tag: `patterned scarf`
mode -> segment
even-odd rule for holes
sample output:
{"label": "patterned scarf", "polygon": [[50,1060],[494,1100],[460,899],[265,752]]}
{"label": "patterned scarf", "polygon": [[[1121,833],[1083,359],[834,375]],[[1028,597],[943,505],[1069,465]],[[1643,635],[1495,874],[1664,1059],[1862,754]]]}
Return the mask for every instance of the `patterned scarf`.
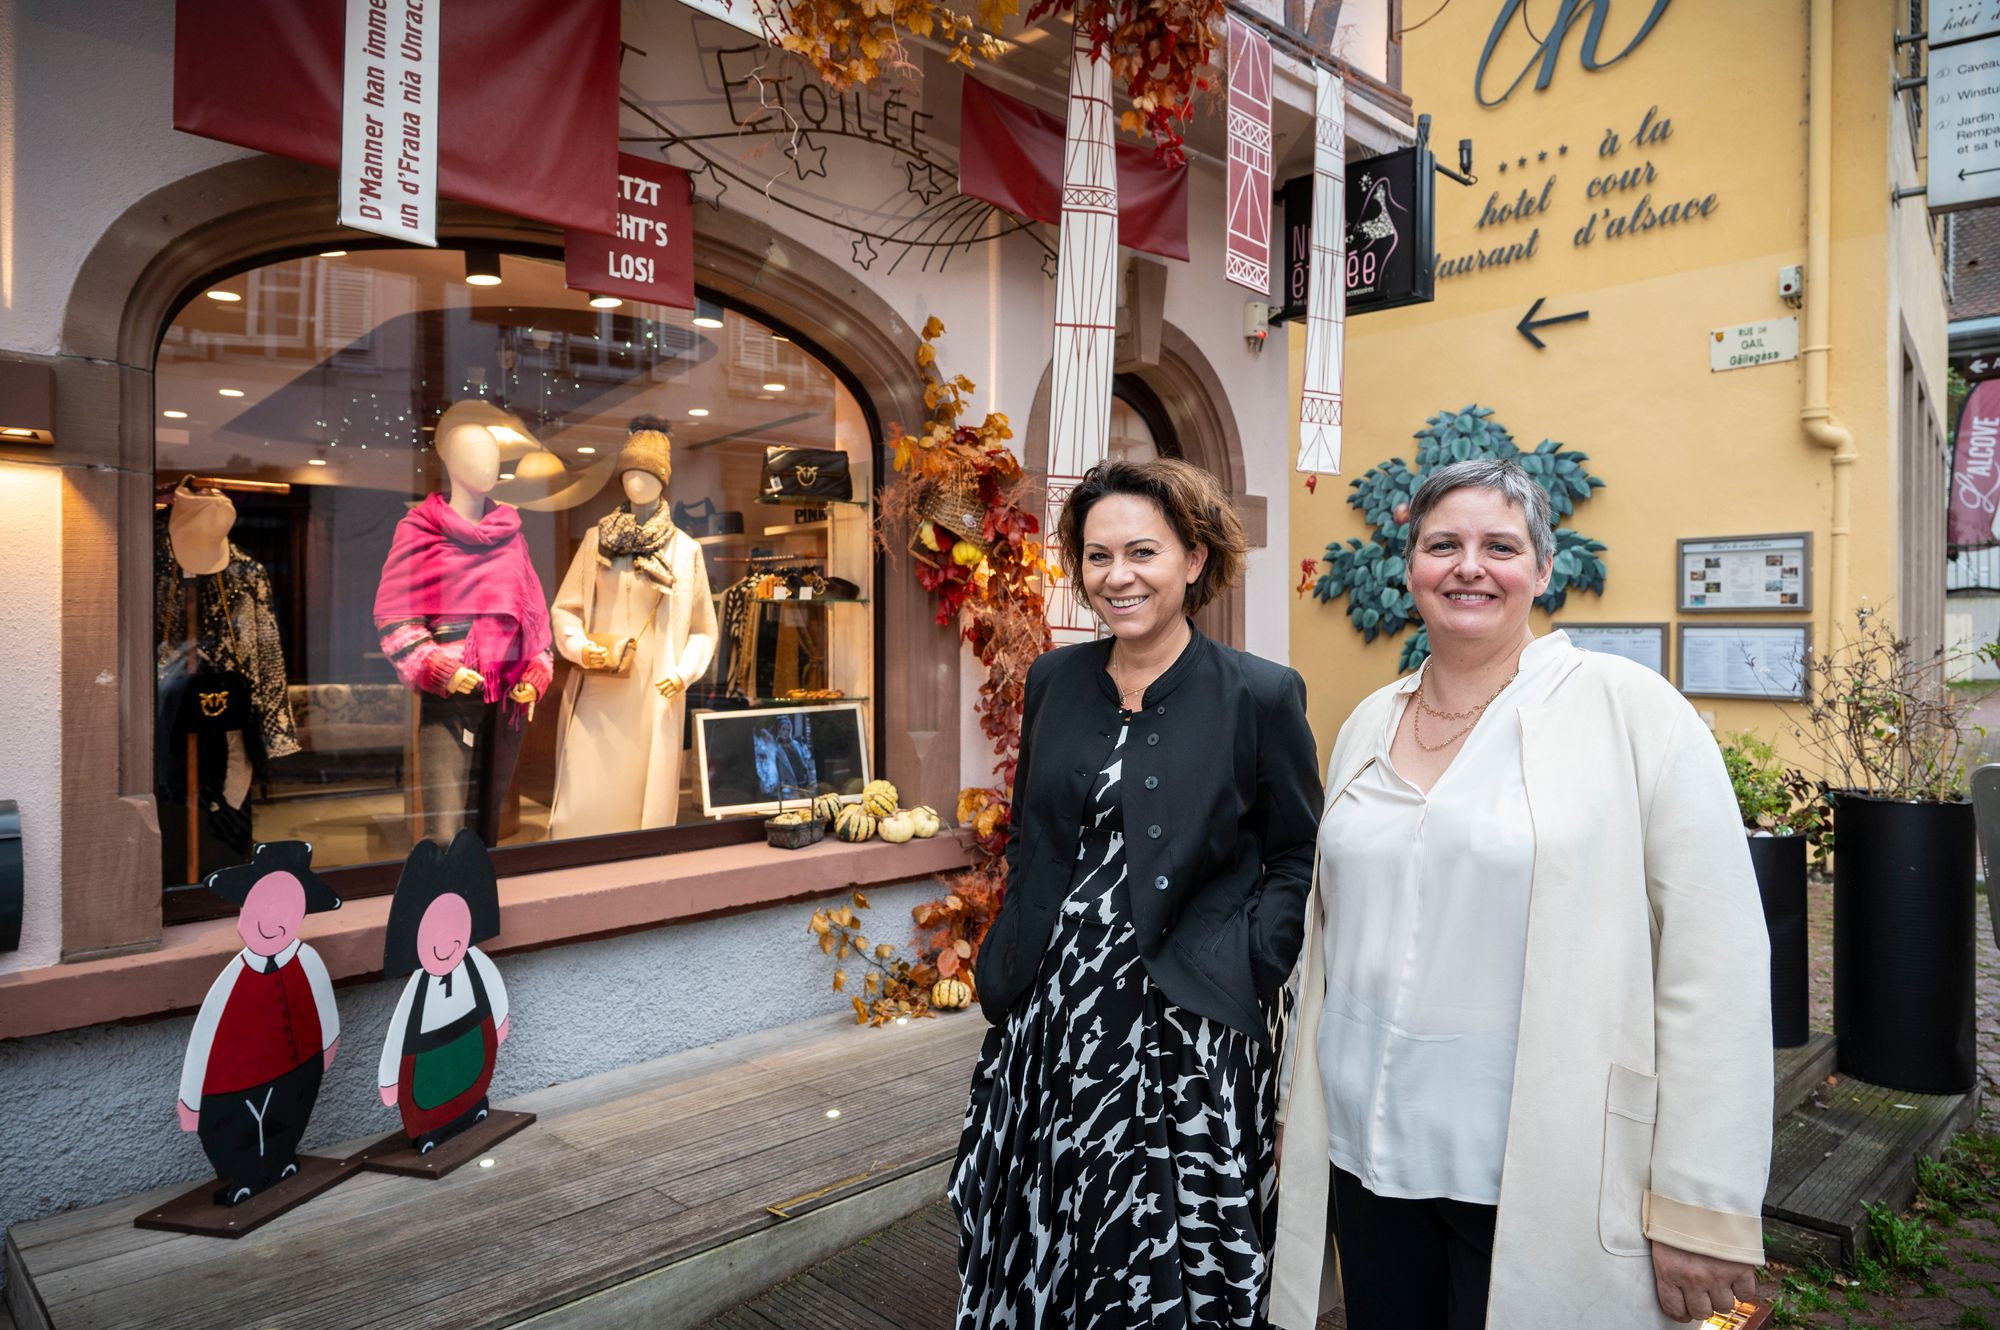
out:
{"label": "patterned scarf", "polygon": [[670,506],[664,502],[658,502],[652,515],[642,524],[636,520],[631,503],[627,501],[598,523],[598,560],[604,567],[610,567],[617,556],[628,555],[633,558],[635,566],[663,587],[672,588],[674,577],[667,563],[660,555],[676,532]]}

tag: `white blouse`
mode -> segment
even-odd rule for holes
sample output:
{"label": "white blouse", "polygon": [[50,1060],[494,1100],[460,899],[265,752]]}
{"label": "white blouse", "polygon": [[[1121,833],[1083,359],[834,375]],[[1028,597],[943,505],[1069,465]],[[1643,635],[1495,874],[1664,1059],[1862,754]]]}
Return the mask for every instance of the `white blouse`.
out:
{"label": "white blouse", "polygon": [[[1535,843],[1522,767],[1520,709],[1547,700],[1558,682],[1569,641],[1552,631],[1523,650],[1517,678],[1490,704],[1428,795],[1397,773],[1389,755],[1396,729],[1423,672],[1404,682],[1368,765],[1335,800],[1321,824],[1319,840],[1327,987],[1318,1051],[1328,1113],[1330,1159],[1379,1196],[1497,1204],[1512,1091]],[[1439,722],[1442,735],[1465,722]]]}

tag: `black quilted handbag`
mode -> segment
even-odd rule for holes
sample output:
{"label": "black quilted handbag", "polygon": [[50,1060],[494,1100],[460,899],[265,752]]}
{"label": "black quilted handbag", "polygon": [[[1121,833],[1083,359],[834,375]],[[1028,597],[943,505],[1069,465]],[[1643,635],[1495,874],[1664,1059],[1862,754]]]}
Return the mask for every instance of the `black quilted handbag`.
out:
{"label": "black quilted handbag", "polygon": [[761,475],[760,498],[771,500],[852,500],[853,484],[848,455],[838,450],[773,446],[767,447]]}

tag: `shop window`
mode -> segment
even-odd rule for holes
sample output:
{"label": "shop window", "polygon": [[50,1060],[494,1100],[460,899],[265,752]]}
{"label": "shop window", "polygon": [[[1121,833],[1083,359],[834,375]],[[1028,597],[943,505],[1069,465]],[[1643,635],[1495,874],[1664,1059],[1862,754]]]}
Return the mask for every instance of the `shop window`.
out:
{"label": "shop window", "polygon": [[506,254],[499,285],[469,285],[466,253],[387,248],[285,260],[223,279],[191,295],[161,341],[156,369],[155,617],[158,797],[170,918],[188,917],[205,895],[184,886],[244,857],[255,841],[306,839],[348,895],[387,890],[412,842],[473,826],[495,846],[503,873],[759,837],[764,811],[826,791],[857,793],[876,762],[872,424],[841,376],[778,327],[704,297],[700,313],[636,304],[600,309],[564,286],[560,260]]}

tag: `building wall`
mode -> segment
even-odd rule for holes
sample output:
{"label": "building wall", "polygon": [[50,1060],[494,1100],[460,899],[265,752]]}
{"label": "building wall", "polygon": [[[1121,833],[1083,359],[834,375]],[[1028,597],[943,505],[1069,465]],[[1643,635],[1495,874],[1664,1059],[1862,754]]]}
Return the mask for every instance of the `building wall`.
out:
{"label": "building wall", "polygon": [[10,514],[0,546],[0,585],[8,588],[4,604],[0,604],[0,676],[9,682],[0,692],[0,771],[0,798],[17,802],[22,821],[25,892],[22,934],[18,951],[0,954],[0,973],[51,964],[59,959],[61,926],[60,783],[60,730],[61,608],[59,562],[53,557],[61,540],[62,477],[55,468],[0,463],[0,507]]}
{"label": "building wall", "polygon": [[[1593,73],[1578,59],[1584,24],[1571,33],[1544,91],[1531,75],[1497,108],[1475,101],[1473,75],[1502,0],[1454,5],[1405,38],[1405,86],[1444,151],[1464,136],[1475,140],[1476,188],[1438,181],[1437,248],[1441,261],[1538,237],[1534,256],[1439,280],[1435,303],[1357,317],[1348,323],[1344,470],[1350,478],[1387,457],[1415,458],[1412,434],[1436,411],[1485,404],[1525,450],[1548,437],[1584,453],[1605,485],[1568,522],[1608,546],[1605,594],[1572,593],[1561,617],[1570,622],[1675,621],[1675,538],[1813,531],[1812,613],[1716,616],[1811,626],[1818,646],[1843,616],[1829,607],[1831,465],[1799,428],[1804,366],[1797,360],[1713,373],[1707,342],[1712,329],[1799,314],[1778,297],[1779,269],[1807,257],[1807,5],[1677,0],[1629,55]],[[1849,589],[1879,607],[1894,595],[1898,566],[1895,358],[1906,333],[1933,380],[1943,372],[1942,294],[1919,203],[1892,212],[1890,148],[1903,114],[1888,93],[1891,3],[1836,5],[1832,272],[1807,275],[1810,290],[1831,303],[1832,411],[1857,438]],[[1317,664],[1311,716],[1324,749],[1355,701],[1395,676],[1400,639],[1364,646],[1339,601],[1323,605],[1307,596],[1292,606],[1293,658]],[[1368,534],[1343,480],[1324,479],[1315,492],[1291,485],[1293,555],[1317,557],[1331,539]],[[1612,239],[1603,213],[1714,195],[1707,217]],[[1491,99],[1528,60],[1531,47],[1516,18],[1497,46],[1487,84]],[[1771,704],[1697,699],[1721,729],[1778,727]],[[1515,327],[1539,298],[1543,318],[1587,309],[1588,320],[1542,329],[1546,350],[1535,350]],[[1600,60],[1624,47],[1650,7],[1622,5],[1607,23]],[[1588,198],[1593,177],[1650,165],[1654,178],[1604,200]],[[1484,211],[1516,203],[1523,189],[1547,211],[1480,226]],[[1649,112],[1672,123],[1664,141],[1634,142]],[[1576,240],[1595,213],[1591,240]]]}

